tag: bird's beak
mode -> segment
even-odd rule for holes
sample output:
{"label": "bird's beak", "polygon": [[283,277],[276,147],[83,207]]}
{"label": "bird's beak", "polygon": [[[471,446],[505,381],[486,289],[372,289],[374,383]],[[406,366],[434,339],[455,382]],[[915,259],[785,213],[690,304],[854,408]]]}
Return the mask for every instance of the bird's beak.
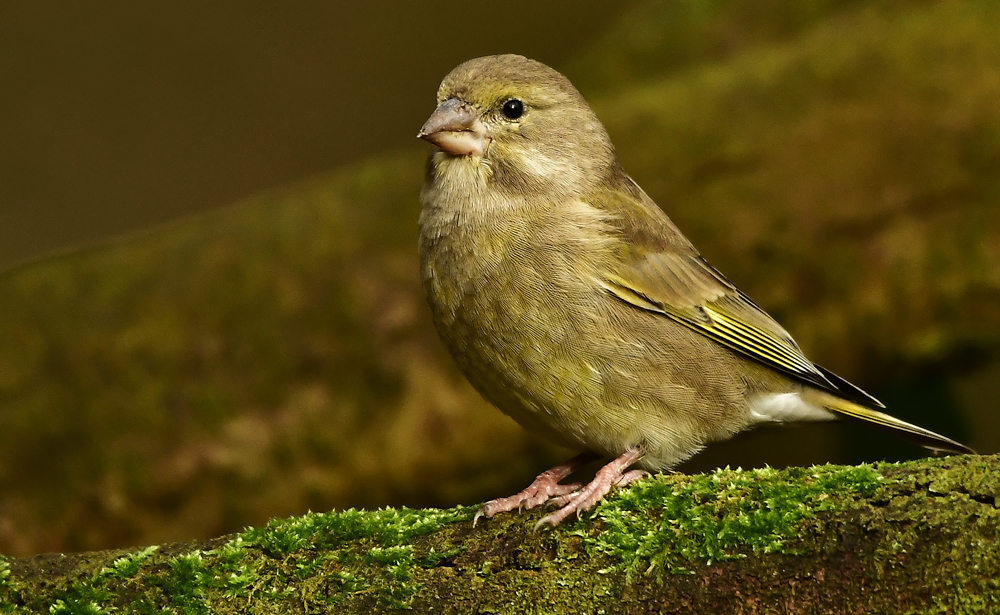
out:
{"label": "bird's beak", "polygon": [[471,108],[457,99],[451,98],[441,103],[424,124],[417,136],[432,143],[448,154],[459,156],[472,155],[482,157],[490,138],[485,127]]}

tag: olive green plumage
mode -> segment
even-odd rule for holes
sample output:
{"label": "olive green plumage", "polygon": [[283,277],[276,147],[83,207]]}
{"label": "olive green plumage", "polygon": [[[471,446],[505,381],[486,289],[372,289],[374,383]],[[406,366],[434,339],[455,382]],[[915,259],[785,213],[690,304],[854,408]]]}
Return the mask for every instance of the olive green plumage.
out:
{"label": "olive green plumage", "polygon": [[422,278],[436,327],[444,343],[474,386],[492,403],[526,427],[573,447],[615,457],[635,448],[643,455],[636,465],[653,470],[671,468],[709,443],[766,422],[854,417],[899,432],[934,450],[967,452],[959,443],[881,413],[879,401],[808,360],[788,333],[708,263],[656,205],[622,170],[605,129],[582,97],[564,76],[540,63],[513,54],[471,60],[454,69],[440,85],[437,110],[419,135],[439,146],[428,162],[419,238]]}

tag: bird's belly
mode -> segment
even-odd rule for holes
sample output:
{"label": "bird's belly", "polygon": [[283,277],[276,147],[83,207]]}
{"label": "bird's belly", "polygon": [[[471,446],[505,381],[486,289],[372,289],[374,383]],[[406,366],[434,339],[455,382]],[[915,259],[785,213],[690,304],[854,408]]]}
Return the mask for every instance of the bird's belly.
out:
{"label": "bird's belly", "polygon": [[[749,415],[739,383],[706,381],[704,370],[688,369],[676,358],[704,340],[685,329],[668,332],[662,328],[671,324],[663,318],[625,305],[596,285],[573,285],[575,292],[528,272],[500,276],[493,272],[488,275],[468,275],[465,281],[435,279],[440,286],[429,294],[441,337],[468,379],[488,400],[524,426],[571,447],[579,447],[614,456],[639,445],[648,452],[643,464],[650,469],[671,467],[698,451],[707,441],[729,437],[742,422],[722,419],[739,414]],[[708,354],[721,361],[733,360],[730,352],[712,346]],[[722,369],[711,373],[732,374],[737,371]]]}
{"label": "bird's belly", "polygon": [[503,288],[514,281],[497,279],[480,280],[453,307],[450,319],[439,319],[439,329],[446,346],[470,381],[488,400],[527,428],[543,432],[567,445],[585,445],[594,417],[589,415],[600,397],[603,385],[595,371],[593,351],[580,345],[580,327],[575,314],[542,301],[531,300],[511,288]]}

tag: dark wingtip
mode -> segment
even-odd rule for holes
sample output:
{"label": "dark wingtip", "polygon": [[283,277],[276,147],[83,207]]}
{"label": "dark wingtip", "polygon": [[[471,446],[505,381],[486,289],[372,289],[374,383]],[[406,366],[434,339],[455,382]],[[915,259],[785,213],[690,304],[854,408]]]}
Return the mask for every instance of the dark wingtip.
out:
{"label": "dark wingtip", "polygon": [[849,401],[868,407],[878,409],[884,409],[885,405],[878,400],[855,385],[844,379],[827,369],[819,365],[815,365],[816,369],[836,388],[841,397]]}

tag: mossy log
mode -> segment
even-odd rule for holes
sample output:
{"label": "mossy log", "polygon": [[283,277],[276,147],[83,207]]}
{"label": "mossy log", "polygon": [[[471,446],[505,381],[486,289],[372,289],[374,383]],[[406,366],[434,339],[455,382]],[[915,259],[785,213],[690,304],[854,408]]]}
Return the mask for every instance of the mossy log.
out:
{"label": "mossy log", "polygon": [[208,541],[136,549],[0,560],[0,612],[91,613],[107,612],[246,613],[361,613],[402,611],[443,613],[964,613],[1000,611],[1000,455],[956,457],[895,464],[752,470],[719,470],[710,474],[655,476],[618,491],[584,518],[550,531],[531,531],[542,511],[502,515],[471,526],[472,509],[345,511],[274,520],[267,526]]}

